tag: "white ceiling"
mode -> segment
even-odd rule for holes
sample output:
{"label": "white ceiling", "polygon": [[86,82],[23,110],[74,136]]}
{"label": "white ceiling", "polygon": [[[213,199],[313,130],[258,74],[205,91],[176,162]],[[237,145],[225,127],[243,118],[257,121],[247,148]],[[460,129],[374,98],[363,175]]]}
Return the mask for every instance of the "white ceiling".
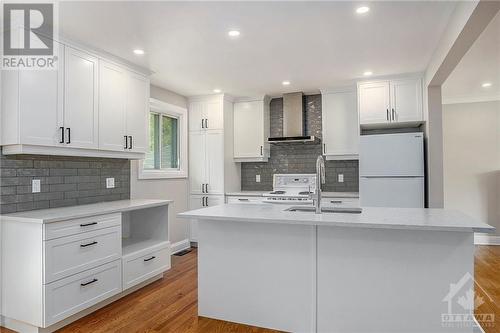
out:
{"label": "white ceiling", "polygon": [[[489,100],[500,100],[500,13],[498,13],[475,42],[442,86],[442,95],[444,103],[470,102]],[[486,88],[481,87],[484,82],[490,82],[493,86]]]}
{"label": "white ceiling", "polygon": [[[356,14],[355,9],[362,2],[132,2],[61,2],[59,10],[60,26],[62,35],[116,55],[155,71],[151,79],[154,84],[187,96],[212,93],[214,87],[236,96],[252,96],[266,93],[272,95],[293,91],[311,92],[344,84],[361,77],[364,71],[371,70],[375,76],[424,71],[456,3],[449,1],[369,2],[370,12],[362,16]],[[229,29],[239,29],[242,35],[237,39],[231,39],[226,35]],[[143,48],[146,54],[140,58],[132,53],[133,48]],[[291,80],[291,85],[287,87],[281,85],[282,80]]]}

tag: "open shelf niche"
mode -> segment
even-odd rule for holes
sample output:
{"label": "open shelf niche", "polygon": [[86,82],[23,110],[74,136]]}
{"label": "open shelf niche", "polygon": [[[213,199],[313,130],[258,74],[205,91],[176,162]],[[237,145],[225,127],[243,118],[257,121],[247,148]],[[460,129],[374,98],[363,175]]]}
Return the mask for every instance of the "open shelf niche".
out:
{"label": "open shelf niche", "polygon": [[169,245],[168,238],[168,206],[161,206],[157,207],[136,210],[122,213],[122,257],[139,255],[143,252],[146,252],[151,249]]}

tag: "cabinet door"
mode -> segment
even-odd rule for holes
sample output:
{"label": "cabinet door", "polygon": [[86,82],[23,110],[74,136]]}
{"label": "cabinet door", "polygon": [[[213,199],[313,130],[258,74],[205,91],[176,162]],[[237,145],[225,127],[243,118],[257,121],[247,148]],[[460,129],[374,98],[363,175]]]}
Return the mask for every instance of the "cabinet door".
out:
{"label": "cabinet door", "polygon": [[98,59],[84,52],[65,46],[65,78],[64,125],[66,129],[65,139],[68,146],[79,148],[98,148],[98,98],[97,94],[98,84]]}
{"label": "cabinet door", "polygon": [[356,94],[353,90],[352,91],[325,94],[322,96],[323,104],[322,108],[323,144],[323,150],[325,155],[334,158],[355,158],[358,153],[359,139],[359,130],[358,115],[356,99]]}
{"label": "cabinet door", "polygon": [[422,84],[420,79],[407,79],[403,80],[397,80],[391,81],[391,112],[392,120],[396,122],[402,122],[423,121],[422,103]]}
{"label": "cabinet door", "polygon": [[209,207],[215,206],[222,205],[225,203],[224,196],[217,196],[209,195],[205,197],[205,204]]}
{"label": "cabinet door", "polygon": [[189,169],[190,189],[190,193],[202,193],[203,188],[206,181],[206,141],[206,132],[191,132],[189,138]]}
{"label": "cabinet door", "polygon": [[361,83],[358,87],[358,96],[359,110],[360,124],[366,124],[385,123],[390,121],[389,111],[390,107],[390,88],[389,81],[379,81],[381,82]]}
{"label": "cabinet door", "polygon": [[224,194],[224,135],[222,131],[207,131],[206,136],[206,155],[207,181],[206,179],[208,193],[213,194]]}
{"label": "cabinet door", "polygon": [[149,107],[149,88],[150,84],[149,79],[139,74],[130,72],[128,76],[126,107],[126,135],[131,136],[132,138],[132,142],[128,141],[131,147],[128,151],[144,153],[148,151],[148,131],[149,127],[148,123]]}
{"label": "cabinet door", "polygon": [[100,60],[99,63],[99,148],[106,150],[121,151],[125,150],[125,128],[126,124],[125,119],[126,78],[126,73],[125,69],[110,63]]}
{"label": "cabinet door", "polygon": [[258,158],[263,156],[264,136],[264,116],[263,103],[260,101],[253,101],[249,102],[239,102],[234,104],[234,158]]}
{"label": "cabinet door", "polygon": [[211,130],[220,130],[224,129],[223,124],[223,112],[221,102],[217,101],[212,101],[210,102],[205,102],[204,108],[205,128]]}
{"label": "cabinet door", "polygon": [[59,44],[58,47],[59,51],[58,60],[58,70],[19,70],[19,88],[20,134],[20,144],[27,144],[49,146],[59,146],[61,138],[61,129],[63,118],[63,112],[64,52],[64,45]]}
{"label": "cabinet door", "polygon": [[202,121],[204,121],[204,103],[202,102],[191,102],[189,106],[189,131],[201,131],[204,127],[204,122],[202,125]]}
{"label": "cabinet door", "polygon": [[[199,209],[204,207],[204,204],[205,196],[197,195],[191,195],[189,198],[189,208],[190,210]],[[197,220],[194,219],[190,221],[190,240],[193,241],[197,241],[198,232],[198,224]]]}

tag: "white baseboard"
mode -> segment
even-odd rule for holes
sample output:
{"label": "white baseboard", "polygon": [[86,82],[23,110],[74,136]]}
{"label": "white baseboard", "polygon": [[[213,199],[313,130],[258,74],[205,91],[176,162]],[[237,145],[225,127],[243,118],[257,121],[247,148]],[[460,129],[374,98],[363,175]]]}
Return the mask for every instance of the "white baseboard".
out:
{"label": "white baseboard", "polygon": [[178,253],[179,252],[183,250],[189,249],[191,247],[189,239],[184,239],[171,245],[172,254]]}
{"label": "white baseboard", "polygon": [[474,244],[477,245],[500,245],[500,236],[495,236],[483,234],[475,234],[474,237]]}

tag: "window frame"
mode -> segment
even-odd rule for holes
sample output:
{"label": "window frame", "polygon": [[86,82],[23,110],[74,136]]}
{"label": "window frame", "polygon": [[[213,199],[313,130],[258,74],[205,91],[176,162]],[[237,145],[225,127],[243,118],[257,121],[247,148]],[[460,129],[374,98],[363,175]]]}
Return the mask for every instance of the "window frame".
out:
{"label": "window frame", "polygon": [[[151,97],[149,103],[148,120],[151,114],[151,113],[160,115],[159,120],[161,124],[162,115],[177,119],[178,142],[178,160],[179,165],[177,169],[148,169],[144,168],[144,160],[139,160],[139,166],[138,179],[159,179],[182,178],[188,178],[188,155],[187,116],[187,109],[174,105],[152,98]],[[149,133],[148,135],[148,150],[149,148]],[[149,132],[149,120],[148,122],[148,134]],[[161,142],[161,137],[159,141]]]}

